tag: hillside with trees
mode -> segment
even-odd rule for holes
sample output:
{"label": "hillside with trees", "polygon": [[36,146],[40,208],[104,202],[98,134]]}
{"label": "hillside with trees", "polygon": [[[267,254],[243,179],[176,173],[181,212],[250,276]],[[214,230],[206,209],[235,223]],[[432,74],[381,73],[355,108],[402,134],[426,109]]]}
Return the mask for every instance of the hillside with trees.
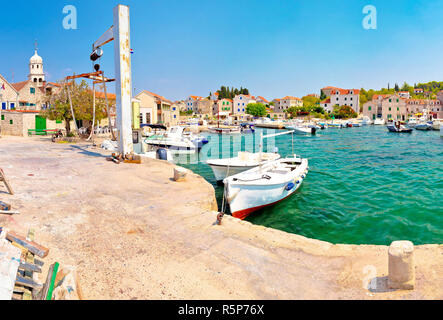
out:
{"label": "hillside with trees", "polygon": [[240,94],[249,95],[249,90],[246,88],[240,87],[240,89],[232,87],[231,88],[224,86],[220,86],[222,87],[218,90],[217,91],[219,94],[219,99],[233,99],[235,96]]}
{"label": "hillside with trees", "polygon": [[[378,94],[394,94],[401,91],[409,91],[411,99],[435,99],[438,92],[443,90],[443,82],[432,81],[427,83],[419,83],[412,86],[405,82],[400,86],[396,83],[392,89],[388,83],[388,88],[381,88],[380,90],[376,90],[372,89],[366,90],[363,87],[360,92],[360,106],[361,106],[368,101],[372,100],[373,95]],[[415,94],[414,91],[415,88],[420,88],[424,90],[424,94]]]}

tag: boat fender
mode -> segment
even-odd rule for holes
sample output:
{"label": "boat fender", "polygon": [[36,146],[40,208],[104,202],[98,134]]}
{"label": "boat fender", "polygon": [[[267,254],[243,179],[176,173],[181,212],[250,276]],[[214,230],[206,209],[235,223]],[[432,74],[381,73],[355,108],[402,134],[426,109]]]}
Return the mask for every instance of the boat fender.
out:
{"label": "boat fender", "polygon": [[285,189],[287,191],[288,191],[292,190],[295,186],[295,184],[291,182],[290,184],[289,182]]}
{"label": "boat fender", "polygon": [[298,180],[297,179],[296,184],[300,184],[300,181]]}
{"label": "boat fender", "polygon": [[304,179],[305,177],[305,175],[302,175],[301,178]]}

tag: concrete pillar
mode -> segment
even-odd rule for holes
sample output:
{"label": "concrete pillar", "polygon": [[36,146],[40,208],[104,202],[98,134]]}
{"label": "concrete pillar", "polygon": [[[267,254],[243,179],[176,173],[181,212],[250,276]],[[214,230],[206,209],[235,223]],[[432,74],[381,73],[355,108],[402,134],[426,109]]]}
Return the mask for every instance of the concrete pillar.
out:
{"label": "concrete pillar", "polygon": [[117,117],[116,122],[119,152],[125,155],[133,152],[132,133],[132,86],[130,40],[130,25],[129,6],[119,5],[114,8],[114,25],[113,30],[114,36],[115,58],[116,97],[117,95],[116,108]]}
{"label": "concrete pillar", "polygon": [[389,288],[394,289],[399,289],[410,290],[414,289],[415,281],[415,273],[414,250],[414,246],[412,242],[408,241],[395,241],[390,244],[388,255],[389,253],[389,271],[388,284]]}

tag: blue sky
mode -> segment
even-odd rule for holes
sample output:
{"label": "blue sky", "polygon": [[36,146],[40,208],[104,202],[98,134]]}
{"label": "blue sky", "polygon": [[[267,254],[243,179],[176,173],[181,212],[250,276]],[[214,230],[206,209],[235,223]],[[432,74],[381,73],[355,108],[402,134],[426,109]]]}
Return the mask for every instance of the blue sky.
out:
{"label": "blue sky", "polygon": [[[112,24],[112,8],[120,2],[131,7],[131,28],[133,82],[136,92],[145,89],[162,95],[172,100],[183,99],[192,94],[204,96],[224,85],[249,88],[251,94],[264,96],[269,99],[280,98],[287,95],[300,96],[314,92],[318,93],[320,88],[329,85],[347,88],[378,88],[406,81],[411,84],[433,80],[442,81],[443,69],[443,40],[443,1],[419,0],[366,0],[270,0],[266,1],[252,0],[206,0],[202,1],[150,0],[117,1],[111,0],[51,0],[47,1],[19,1],[2,3],[0,15],[0,31],[2,42],[0,53],[0,73],[12,82],[12,72],[16,82],[25,80],[28,72],[28,60],[33,54],[34,40],[38,38],[39,54],[43,57],[49,81],[55,81],[71,73],[90,72],[92,67],[89,58],[92,43]],[[74,4],[78,11],[78,30],[65,30],[62,25],[64,5]],[[366,30],[362,27],[363,7],[370,4],[377,8],[377,30]],[[108,77],[113,77],[113,45],[107,44],[101,63]]]}

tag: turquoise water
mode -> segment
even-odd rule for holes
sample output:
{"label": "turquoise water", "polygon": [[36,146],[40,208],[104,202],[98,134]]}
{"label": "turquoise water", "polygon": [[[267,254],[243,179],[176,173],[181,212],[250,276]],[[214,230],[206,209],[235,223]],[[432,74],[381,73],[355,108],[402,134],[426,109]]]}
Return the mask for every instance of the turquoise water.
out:
{"label": "turquoise water", "polygon": [[[414,244],[443,243],[443,140],[437,131],[414,131],[410,134],[405,133],[399,134],[391,133],[383,126],[365,126],[357,128],[331,129],[319,131],[317,136],[294,136],[294,150],[296,154],[309,159],[310,172],[298,192],[286,200],[275,205],[253,213],[247,220],[253,223],[335,243],[362,244],[379,244],[388,245],[395,240],[411,240]],[[214,185],[220,208],[223,196],[223,186],[217,186],[211,170],[204,162],[208,158],[214,158],[236,156],[238,150],[258,151],[259,132],[273,133],[282,131],[258,129],[256,133],[232,138],[223,137],[223,144],[219,143],[217,135],[208,135],[211,142],[202,149],[198,163],[184,164],[181,158],[181,164],[199,174]],[[292,135],[286,135],[275,138],[275,143],[281,156],[292,154]],[[275,146],[271,144],[266,148],[272,152]],[[188,157],[187,161],[196,161],[196,158]]]}

